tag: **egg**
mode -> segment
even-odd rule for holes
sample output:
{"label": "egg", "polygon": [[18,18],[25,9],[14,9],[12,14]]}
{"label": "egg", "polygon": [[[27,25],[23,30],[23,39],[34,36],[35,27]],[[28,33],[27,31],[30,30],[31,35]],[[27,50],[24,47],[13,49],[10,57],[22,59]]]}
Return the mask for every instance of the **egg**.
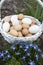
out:
{"label": "egg", "polygon": [[10,30],[9,34],[11,34],[13,36],[17,37],[18,36],[18,32],[16,30],[12,29],[13,30]]}
{"label": "egg", "polygon": [[29,18],[23,18],[22,21],[23,24],[29,24],[29,26],[32,22],[33,21]]}
{"label": "egg", "polygon": [[36,24],[35,20],[33,18],[32,20],[32,24]]}
{"label": "egg", "polygon": [[19,23],[19,19],[18,21],[17,15],[14,15],[11,17],[11,21],[13,25],[18,25]]}
{"label": "egg", "polygon": [[41,28],[37,25],[34,25],[29,28],[29,32],[33,34],[37,33],[40,29]]}
{"label": "egg", "polygon": [[9,16],[7,16],[3,19],[4,21],[5,22],[10,22],[11,20]]}
{"label": "egg", "polygon": [[23,25],[22,24],[22,20],[19,20],[19,24]]}
{"label": "egg", "polygon": [[20,31],[22,29],[22,25],[18,24],[20,25],[15,26],[17,25],[14,26],[15,30]]}
{"label": "egg", "polygon": [[14,29],[14,26],[12,26],[11,25],[10,30]]}
{"label": "egg", "polygon": [[25,17],[24,16],[23,14],[19,14],[18,17],[19,20],[21,20]]}
{"label": "egg", "polygon": [[10,28],[10,24],[8,22],[4,22],[6,23],[3,23],[3,28],[2,26],[3,30],[3,31],[8,32]]}
{"label": "egg", "polygon": [[28,37],[33,36],[31,35],[33,34],[29,33],[25,36]]}
{"label": "egg", "polygon": [[23,35],[27,35],[28,33],[28,29],[23,29],[22,32]]}
{"label": "egg", "polygon": [[25,28],[29,28],[29,25],[27,24],[22,24],[22,27]]}
{"label": "egg", "polygon": [[22,33],[20,32],[18,32],[18,37],[22,37]]}

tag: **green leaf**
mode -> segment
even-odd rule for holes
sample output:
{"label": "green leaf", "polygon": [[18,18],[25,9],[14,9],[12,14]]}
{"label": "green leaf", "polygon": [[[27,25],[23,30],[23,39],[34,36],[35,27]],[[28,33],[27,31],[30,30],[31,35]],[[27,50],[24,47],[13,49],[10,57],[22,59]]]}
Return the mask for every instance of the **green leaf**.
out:
{"label": "green leaf", "polygon": [[41,18],[39,18],[42,23],[43,19],[43,9],[40,17]]}
{"label": "green leaf", "polygon": [[34,16],[34,11],[33,7],[26,2],[24,2],[25,5],[31,13],[32,16]]}
{"label": "green leaf", "polygon": [[15,57],[13,57],[8,61],[6,61],[6,65],[21,65],[20,62],[17,61]]}
{"label": "green leaf", "polygon": [[36,8],[35,17],[39,19],[39,18],[41,15],[42,9],[40,5],[38,4]]}
{"label": "green leaf", "polygon": [[18,15],[20,13],[22,13],[21,9],[19,7],[17,10]]}

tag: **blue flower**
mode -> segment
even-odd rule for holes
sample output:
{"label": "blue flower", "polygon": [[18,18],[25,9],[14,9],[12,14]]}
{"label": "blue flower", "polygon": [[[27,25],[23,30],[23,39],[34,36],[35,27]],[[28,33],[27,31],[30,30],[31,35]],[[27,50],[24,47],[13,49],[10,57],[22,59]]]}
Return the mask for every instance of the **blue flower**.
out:
{"label": "blue flower", "polygon": [[41,54],[42,59],[43,58],[43,54]]}
{"label": "blue flower", "polygon": [[2,53],[0,53],[0,58],[1,60],[4,56],[4,54]]}
{"label": "blue flower", "polygon": [[1,56],[1,51],[0,54]]}
{"label": "blue flower", "polygon": [[1,54],[2,58],[4,55],[2,52]]}
{"label": "blue flower", "polygon": [[27,56],[30,56],[30,53],[27,53]]}
{"label": "blue flower", "polygon": [[1,52],[3,53],[4,54],[10,53],[6,50]]}
{"label": "blue flower", "polygon": [[1,51],[0,53],[0,58],[2,58]]}
{"label": "blue flower", "polygon": [[36,53],[35,57],[38,62],[39,57],[38,53],[37,55]]}
{"label": "blue flower", "polygon": [[9,53],[7,49],[5,52],[6,54]]}
{"label": "blue flower", "polygon": [[15,55],[20,55],[22,53],[19,52],[15,52]]}
{"label": "blue flower", "polygon": [[38,52],[42,52],[43,51],[39,48],[38,47]]}
{"label": "blue flower", "polygon": [[5,51],[2,51],[3,54],[5,54]]}
{"label": "blue flower", "polygon": [[28,46],[33,47],[33,44],[29,43],[31,44]]}
{"label": "blue flower", "polygon": [[18,47],[22,48],[24,47],[20,44],[20,46]]}
{"label": "blue flower", "polygon": [[10,60],[11,57],[9,53],[7,56],[7,58],[9,58]]}
{"label": "blue flower", "polygon": [[34,61],[30,61],[29,65],[30,64],[31,65],[35,65]]}
{"label": "blue flower", "polygon": [[33,46],[35,50],[38,50],[38,47],[35,43]]}
{"label": "blue flower", "polygon": [[15,46],[11,46],[11,49],[14,50],[17,48]]}
{"label": "blue flower", "polygon": [[25,61],[26,60],[26,56],[23,56],[22,59],[23,60]]}
{"label": "blue flower", "polygon": [[24,45],[24,49],[29,49],[29,46],[28,45]]}
{"label": "blue flower", "polygon": [[24,49],[25,53],[28,49]]}

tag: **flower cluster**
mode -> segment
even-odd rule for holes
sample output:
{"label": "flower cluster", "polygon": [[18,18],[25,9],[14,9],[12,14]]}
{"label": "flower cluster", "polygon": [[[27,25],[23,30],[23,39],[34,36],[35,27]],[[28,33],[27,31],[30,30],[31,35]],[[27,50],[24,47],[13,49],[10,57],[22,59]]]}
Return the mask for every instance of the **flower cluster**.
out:
{"label": "flower cluster", "polygon": [[0,53],[0,60],[1,58],[3,62],[4,61],[11,58],[10,53],[6,50],[1,52]]}
{"label": "flower cluster", "polygon": [[[10,59],[11,58],[11,56],[15,57],[17,60],[21,62],[22,61],[22,63],[21,63],[23,65],[23,64],[27,64],[27,65],[36,65],[39,64],[38,62],[39,62],[39,60],[41,60],[41,58],[43,58],[43,53],[42,53],[42,50],[39,47],[38,45],[35,44],[32,44],[32,43],[18,43],[18,44],[13,44],[8,51],[7,50],[5,51],[0,52],[0,58],[4,60],[7,58],[7,59]],[[8,52],[8,51],[10,51]],[[10,54],[9,53],[10,52]],[[10,55],[12,55],[10,56]]]}

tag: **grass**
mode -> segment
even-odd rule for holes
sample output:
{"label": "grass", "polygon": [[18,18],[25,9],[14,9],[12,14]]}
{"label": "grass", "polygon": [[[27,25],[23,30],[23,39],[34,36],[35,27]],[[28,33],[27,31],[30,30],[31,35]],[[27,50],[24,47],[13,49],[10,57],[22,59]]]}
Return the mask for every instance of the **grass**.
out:
{"label": "grass", "polygon": [[[23,12],[22,13],[23,13],[27,15],[28,15],[32,16],[36,18],[40,21],[42,22],[43,20],[43,8],[35,1],[37,0],[28,0],[30,1],[26,0],[22,0],[24,1],[24,7],[27,9]],[[17,8],[17,12],[20,13],[21,13],[21,11],[20,7],[18,10]]]}

